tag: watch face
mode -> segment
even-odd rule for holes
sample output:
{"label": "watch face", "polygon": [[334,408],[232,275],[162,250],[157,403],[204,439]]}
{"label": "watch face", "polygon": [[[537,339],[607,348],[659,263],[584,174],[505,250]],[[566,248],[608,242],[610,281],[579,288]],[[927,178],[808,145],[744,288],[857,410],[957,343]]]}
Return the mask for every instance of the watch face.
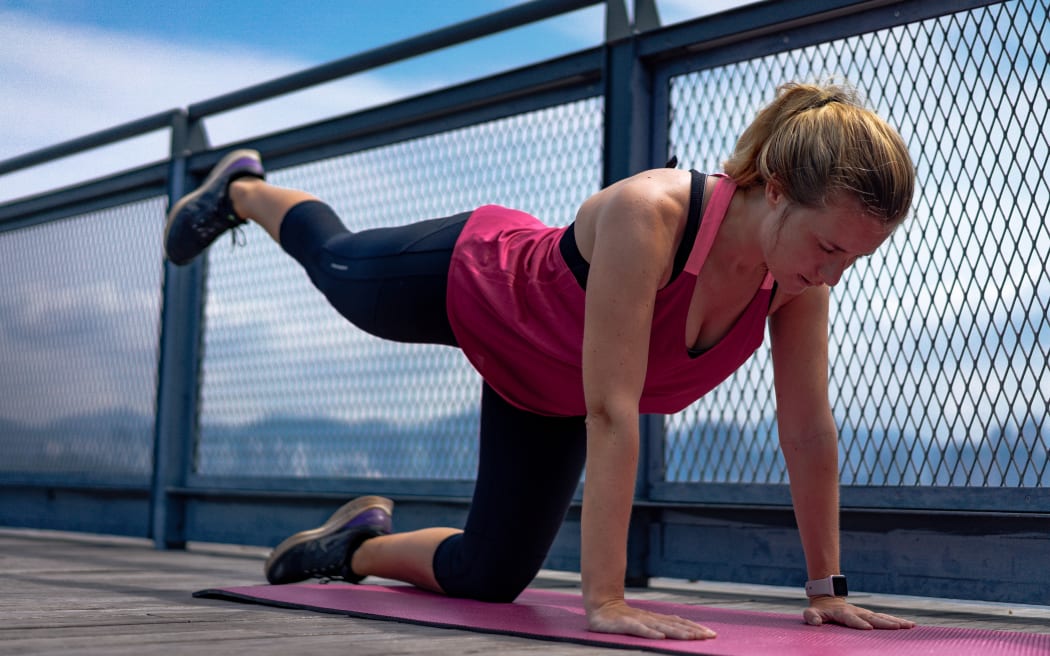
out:
{"label": "watch face", "polygon": [[833,576],[831,577],[833,588],[833,592],[834,596],[848,596],[847,582],[845,576]]}

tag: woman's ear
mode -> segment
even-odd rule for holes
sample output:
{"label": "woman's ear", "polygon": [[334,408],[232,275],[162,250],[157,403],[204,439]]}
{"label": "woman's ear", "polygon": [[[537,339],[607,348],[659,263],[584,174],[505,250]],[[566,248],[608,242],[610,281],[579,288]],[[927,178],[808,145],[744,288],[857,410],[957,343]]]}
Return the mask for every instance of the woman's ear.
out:
{"label": "woman's ear", "polygon": [[780,183],[775,176],[771,176],[769,180],[765,182],[765,196],[767,201],[771,207],[776,207],[780,204],[788,200],[783,191]]}

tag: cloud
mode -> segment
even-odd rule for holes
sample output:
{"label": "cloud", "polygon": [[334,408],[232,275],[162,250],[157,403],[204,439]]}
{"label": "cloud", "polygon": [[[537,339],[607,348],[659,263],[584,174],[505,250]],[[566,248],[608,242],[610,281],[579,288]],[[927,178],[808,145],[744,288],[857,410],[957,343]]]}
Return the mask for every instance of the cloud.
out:
{"label": "cloud", "polygon": [[[213,48],[191,46],[91,27],[56,24],[17,12],[0,10],[0,116],[0,159],[5,159],[173,108],[180,107],[301,70],[318,63],[230,45]],[[385,102],[406,94],[412,83],[393,84],[373,75],[362,75],[205,121],[212,143],[220,144]],[[0,177],[0,202],[166,158],[168,134],[158,133],[116,148],[98,150],[90,154]]]}

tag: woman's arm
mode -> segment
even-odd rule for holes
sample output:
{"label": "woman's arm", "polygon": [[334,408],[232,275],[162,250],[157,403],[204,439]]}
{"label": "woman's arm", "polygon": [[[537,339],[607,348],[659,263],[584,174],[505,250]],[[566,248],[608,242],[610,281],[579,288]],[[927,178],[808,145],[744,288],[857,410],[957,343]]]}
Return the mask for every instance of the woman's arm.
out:
{"label": "woman's arm", "polygon": [[770,318],[771,351],[774,369],[780,444],[787,465],[794,508],[805,554],[809,579],[816,579],[840,573],[839,555],[838,494],[838,437],[828,398],[828,287],[813,287],[779,308]]}
{"label": "woman's arm", "polygon": [[639,404],[646,373],[650,331],[656,292],[667,279],[684,210],[675,199],[660,191],[660,186],[642,174],[603,191],[580,210],[594,214],[577,219],[592,223],[594,236],[587,284],[583,353],[583,374],[587,413],[587,459],[582,520],[582,550],[581,567],[584,601],[591,630],[654,638],[713,638],[713,633],[692,622],[630,608],[623,600],[628,526],[633,500],[639,444]]}
{"label": "woman's arm", "polygon": [[[769,322],[775,380],[779,437],[789,476],[793,505],[806,560],[808,578],[812,580],[840,573],[838,435],[828,398],[828,319],[829,291],[827,287],[811,287],[775,311]],[[847,603],[844,598],[815,597],[803,615],[810,624],[832,621],[860,629],[883,628],[910,628],[914,623],[886,615],[870,612]]]}

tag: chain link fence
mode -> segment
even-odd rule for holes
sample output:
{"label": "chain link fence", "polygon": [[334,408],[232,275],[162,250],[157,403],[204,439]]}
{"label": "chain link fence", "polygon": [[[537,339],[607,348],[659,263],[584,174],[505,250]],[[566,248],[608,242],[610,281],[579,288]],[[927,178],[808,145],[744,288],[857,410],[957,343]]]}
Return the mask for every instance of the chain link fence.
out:
{"label": "chain link fence", "polygon": [[123,475],[145,479],[152,469],[161,273],[160,242],[164,204],[159,198],[4,233],[0,246],[0,373],[0,474]]}
{"label": "chain link fence", "polygon": [[[919,185],[913,216],[875,256],[859,262],[832,292],[830,389],[841,434],[842,483],[861,486],[1042,487],[1050,486],[1050,427],[1046,423],[1050,385],[1050,273],[1046,264],[1050,246],[1050,179],[1045,175],[1050,149],[1047,1],[1031,0],[998,4],[675,77],[671,89],[671,152],[699,170],[716,171],[757,109],[771,100],[774,88],[783,81],[845,78],[861,90],[869,106],[900,129],[916,162]],[[775,407],[768,351],[762,351],[720,389],[667,422],[667,480],[676,482],[787,483],[786,469],[776,446]]]}
{"label": "chain link fence", "polygon": [[[717,172],[739,133],[782,81],[842,77],[856,85],[872,107],[902,131],[916,160],[920,185],[913,216],[878,254],[857,264],[832,293],[831,391],[841,435],[842,482],[847,485],[1030,488],[1048,487],[1050,315],[1050,185],[1046,172],[1049,149],[1048,0],[1016,0],[676,75],[669,82],[668,151],[688,167]],[[220,242],[211,251],[207,280],[198,430],[192,473],[200,476],[467,480],[474,478],[479,380],[456,349],[386,343],[361,333],[336,314],[293,262],[257,228],[247,228],[243,249]],[[145,480],[152,471],[162,260],[160,248],[165,200],[157,198],[5,232],[0,241],[0,445],[0,475],[111,474]],[[453,214],[492,202],[521,208],[556,226],[570,223],[579,204],[602,185],[604,100],[596,97],[271,172],[272,182],[313,192],[333,206],[353,231]],[[717,391],[666,421],[665,461],[667,482],[785,484],[788,478],[777,445],[770,362],[764,350]]]}
{"label": "chain link fence", "polygon": [[[294,261],[256,227],[246,233],[246,248],[212,248],[208,281],[200,431],[196,468],[197,473],[266,476],[442,479],[472,479],[475,473],[480,379],[457,348],[385,342],[360,331],[335,312]],[[594,98],[275,172],[269,178],[277,184],[304,189],[329,203],[352,231],[452,215],[490,202],[523,209],[554,225],[568,225],[581,201],[601,187],[602,99]]]}

